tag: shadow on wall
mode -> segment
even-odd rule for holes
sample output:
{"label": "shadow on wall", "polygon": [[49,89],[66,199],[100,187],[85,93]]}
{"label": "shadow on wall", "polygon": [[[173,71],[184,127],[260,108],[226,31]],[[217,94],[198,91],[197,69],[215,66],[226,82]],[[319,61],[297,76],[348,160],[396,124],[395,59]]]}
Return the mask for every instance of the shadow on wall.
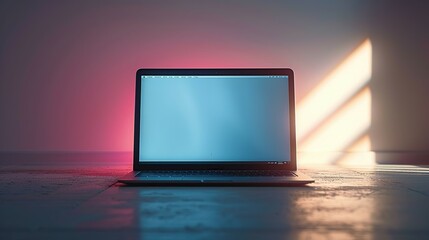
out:
{"label": "shadow on wall", "polygon": [[[372,45],[370,39],[366,39],[340,63],[307,95],[297,104],[297,131],[298,153],[301,163],[341,163],[374,164],[374,158],[371,149],[371,142],[368,132],[371,125],[371,91],[368,85],[372,76]],[[345,157],[344,151],[348,153]]]}

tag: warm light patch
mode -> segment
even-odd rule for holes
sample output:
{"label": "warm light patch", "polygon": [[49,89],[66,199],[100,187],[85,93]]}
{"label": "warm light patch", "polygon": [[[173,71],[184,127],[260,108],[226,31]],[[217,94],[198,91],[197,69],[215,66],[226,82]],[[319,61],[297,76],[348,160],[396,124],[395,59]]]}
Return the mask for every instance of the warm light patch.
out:
{"label": "warm light patch", "polygon": [[[303,152],[336,152],[336,153],[348,151],[370,151],[370,141],[368,136],[366,135],[371,124],[371,93],[368,84],[371,78],[372,70],[372,47],[368,38],[342,62],[301,101],[297,104],[297,129],[298,151]],[[317,163],[338,162],[338,154],[331,154],[330,157],[317,158],[313,160],[307,159],[310,163]]]}
{"label": "warm light patch", "polygon": [[374,166],[376,162],[375,159],[375,153],[373,152],[368,151],[364,152],[360,151],[361,152],[348,152],[347,154],[343,154],[341,157],[336,160],[335,161],[336,164],[352,166]]}
{"label": "warm light patch", "polygon": [[347,150],[347,152],[365,151],[368,151],[371,147],[371,141],[368,135],[367,134],[365,135],[359,139],[345,150]]}
{"label": "warm light patch", "polygon": [[340,151],[347,150],[348,145],[352,144],[356,137],[367,131],[370,125],[371,117],[371,97],[369,89],[365,87],[365,89],[333,115],[328,121],[324,123],[312,132],[311,137],[308,138],[300,144],[300,151]]}

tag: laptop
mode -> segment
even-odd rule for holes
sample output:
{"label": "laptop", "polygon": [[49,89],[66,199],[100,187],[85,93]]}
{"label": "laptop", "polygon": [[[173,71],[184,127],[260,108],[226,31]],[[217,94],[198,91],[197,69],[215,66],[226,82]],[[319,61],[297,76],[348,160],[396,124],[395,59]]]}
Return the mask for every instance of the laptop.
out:
{"label": "laptop", "polygon": [[295,129],[294,76],[292,69],[280,69],[139,69],[136,74],[135,117],[133,164],[133,171],[118,180],[120,183],[144,185],[301,185],[314,182],[314,180],[297,170]]}

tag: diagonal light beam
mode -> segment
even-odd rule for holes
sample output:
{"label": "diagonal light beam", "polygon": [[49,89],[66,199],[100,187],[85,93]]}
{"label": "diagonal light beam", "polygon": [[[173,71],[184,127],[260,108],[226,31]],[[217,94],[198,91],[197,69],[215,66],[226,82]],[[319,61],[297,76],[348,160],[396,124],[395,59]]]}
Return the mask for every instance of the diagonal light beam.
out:
{"label": "diagonal light beam", "polygon": [[[297,130],[298,148],[299,152],[307,153],[316,152],[336,152],[337,154],[323,154],[313,159],[306,159],[313,163],[326,163],[335,161],[340,159],[338,153],[348,151],[370,151],[370,140],[367,133],[371,125],[371,94],[368,84],[371,78],[372,72],[372,48],[370,40],[367,39],[358,47],[305,97],[297,106]],[[356,143],[363,139],[364,142]]]}
{"label": "diagonal light beam", "polygon": [[372,48],[370,40],[367,39],[357,48],[314,89],[297,105],[297,136],[298,142],[311,133],[322,121],[328,117],[335,111],[360,89],[368,83],[371,77],[372,71]]}
{"label": "diagonal light beam", "polygon": [[300,148],[301,151],[346,151],[347,149],[357,137],[369,129],[371,122],[371,94],[369,88],[367,87],[358,94],[347,104],[343,107],[326,123],[322,125],[313,132],[309,138],[301,143]]}

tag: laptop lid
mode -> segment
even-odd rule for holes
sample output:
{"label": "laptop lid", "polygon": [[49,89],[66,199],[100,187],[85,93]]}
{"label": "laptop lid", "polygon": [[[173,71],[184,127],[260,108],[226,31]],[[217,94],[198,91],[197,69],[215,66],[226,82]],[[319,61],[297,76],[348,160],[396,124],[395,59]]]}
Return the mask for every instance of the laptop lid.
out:
{"label": "laptop lid", "polygon": [[161,170],[224,169],[273,169],[296,170],[295,108],[294,99],[294,77],[292,69],[139,69],[136,74],[135,118],[134,139],[133,170]]}

